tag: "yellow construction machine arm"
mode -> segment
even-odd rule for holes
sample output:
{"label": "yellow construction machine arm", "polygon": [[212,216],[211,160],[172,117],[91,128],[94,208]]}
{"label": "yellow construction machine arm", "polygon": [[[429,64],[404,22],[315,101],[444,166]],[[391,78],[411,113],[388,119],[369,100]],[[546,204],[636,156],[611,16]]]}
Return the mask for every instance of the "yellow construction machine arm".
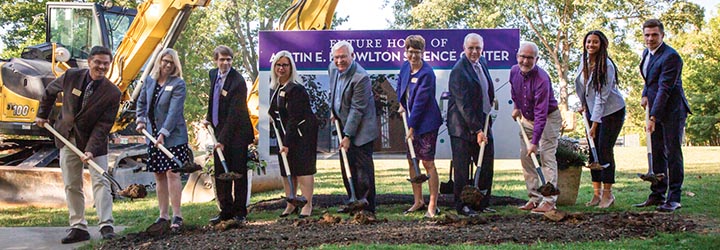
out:
{"label": "yellow construction machine arm", "polygon": [[[338,0],[294,0],[291,5],[282,15],[280,19],[280,25],[279,30],[325,30],[331,28],[332,20]],[[247,100],[250,113],[251,122],[254,128],[255,137],[258,135],[257,125],[259,121],[259,105],[258,86],[259,82],[256,77]]]}
{"label": "yellow construction machine arm", "polygon": [[[124,112],[132,108],[132,103],[137,97],[144,78],[151,71],[155,55],[162,49],[173,45],[193,9],[197,7],[204,7],[209,5],[212,0],[148,0],[139,6],[135,17],[115,54],[112,66],[107,77],[123,92],[120,116],[112,130],[113,132],[122,129],[135,118],[131,116],[125,117]],[[130,83],[137,78],[140,71],[147,61],[148,63],[143,75],[139,80],[132,95],[128,90]]]}

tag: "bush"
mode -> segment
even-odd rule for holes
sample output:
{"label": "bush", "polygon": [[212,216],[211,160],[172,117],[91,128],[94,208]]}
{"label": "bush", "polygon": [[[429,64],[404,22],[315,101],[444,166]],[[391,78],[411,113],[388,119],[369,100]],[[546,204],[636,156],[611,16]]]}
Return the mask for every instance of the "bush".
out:
{"label": "bush", "polygon": [[581,167],[585,166],[588,159],[588,152],[587,148],[580,146],[579,141],[575,139],[567,137],[562,137],[558,139],[558,147],[556,153],[557,164],[559,170],[563,170],[572,167]]}

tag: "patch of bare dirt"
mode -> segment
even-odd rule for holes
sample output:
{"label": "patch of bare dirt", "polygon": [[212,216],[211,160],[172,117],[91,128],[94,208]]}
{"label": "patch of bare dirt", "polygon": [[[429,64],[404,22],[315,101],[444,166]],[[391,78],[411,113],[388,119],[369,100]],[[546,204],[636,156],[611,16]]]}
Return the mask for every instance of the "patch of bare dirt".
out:
{"label": "patch of bare dirt", "polygon": [[[433,219],[409,221],[391,221],[368,214],[359,213],[352,217],[344,214],[327,213],[302,219],[282,219],[275,221],[252,221],[229,230],[219,230],[209,226],[200,227],[188,225],[180,232],[158,237],[143,237],[136,235],[103,242],[100,249],[229,249],[233,248],[250,249],[292,249],[312,247],[324,244],[378,243],[393,244],[408,244],[415,243],[435,245],[462,244],[497,244],[507,242],[530,244],[540,241],[547,242],[572,242],[598,240],[616,240],[622,238],[639,238],[652,237],[659,233],[672,233],[697,230],[699,226],[691,219],[679,215],[648,212],[592,213],[567,213],[557,222],[543,216],[531,214],[507,216],[487,214],[472,218],[458,216],[453,212],[443,211],[442,215]],[[265,201],[254,205],[254,209],[278,209],[285,206],[274,201]],[[378,199],[379,204],[400,204],[392,202],[402,200],[404,205],[406,198],[396,196]],[[336,198],[331,205],[338,203]]]}

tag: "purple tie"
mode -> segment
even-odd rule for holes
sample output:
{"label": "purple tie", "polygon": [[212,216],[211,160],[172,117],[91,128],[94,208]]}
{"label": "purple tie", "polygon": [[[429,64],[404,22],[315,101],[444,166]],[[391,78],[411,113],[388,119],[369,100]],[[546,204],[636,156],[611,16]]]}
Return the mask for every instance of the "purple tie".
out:
{"label": "purple tie", "polygon": [[219,103],[222,87],[222,81],[221,83],[222,76],[223,75],[219,74],[217,79],[216,80],[214,87],[212,110],[212,120],[213,126],[217,126],[219,122],[218,115]]}

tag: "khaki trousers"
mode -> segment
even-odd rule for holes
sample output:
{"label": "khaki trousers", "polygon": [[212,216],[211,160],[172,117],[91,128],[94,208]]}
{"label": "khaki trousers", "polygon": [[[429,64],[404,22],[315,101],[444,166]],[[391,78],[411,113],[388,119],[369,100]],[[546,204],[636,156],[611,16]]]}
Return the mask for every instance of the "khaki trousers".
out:
{"label": "khaki trousers", "polygon": [[[69,147],[65,146],[60,149],[60,163],[65,190],[69,213],[69,222],[71,227],[80,229],[87,230],[87,221],[85,218],[85,199],[83,191],[83,169],[84,165],[79,156],[74,153]],[[91,177],[92,187],[95,206],[99,220],[98,224],[100,228],[107,225],[112,226],[113,222],[112,211],[113,202],[110,188],[110,182],[102,176],[102,174],[88,166]],[[102,169],[107,170],[108,166],[107,154],[103,156],[95,157],[92,160],[99,165]],[[74,144],[74,139],[69,140]]]}
{"label": "khaki trousers", "polygon": [[[557,187],[557,163],[555,154],[558,146],[558,142],[562,122],[562,118],[559,109],[548,115],[545,127],[541,136],[538,147],[538,155],[540,158],[539,163],[546,182],[550,182]],[[530,201],[537,203],[542,201],[549,202],[554,205],[557,199],[557,195],[548,197],[544,197],[536,190],[540,186],[539,178],[531,157],[527,155],[527,147],[520,133],[521,149],[521,162],[523,169],[523,173]],[[522,122],[524,130],[530,140],[532,140],[534,123],[523,118]]]}

